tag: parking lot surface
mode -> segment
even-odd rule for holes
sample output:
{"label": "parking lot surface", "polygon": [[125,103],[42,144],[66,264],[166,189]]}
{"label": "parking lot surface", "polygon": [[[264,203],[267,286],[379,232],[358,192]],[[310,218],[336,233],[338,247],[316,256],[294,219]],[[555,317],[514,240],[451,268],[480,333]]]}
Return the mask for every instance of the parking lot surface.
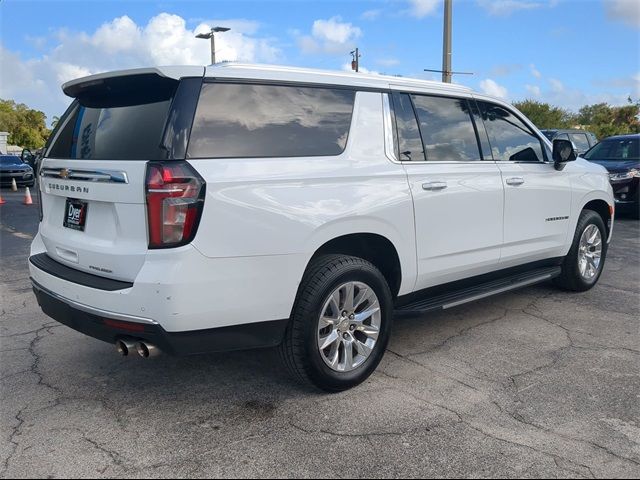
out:
{"label": "parking lot surface", "polygon": [[295,384],[281,366],[276,352],[269,350],[219,354],[186,358],[161,357],[149,360],[117,357],[113,346],[88,338],[51,320],[40,311],[30,287],[27,265],[28,247],[37,227],[37,206],[22,206],[20,193],[0,192],[7,203],[0,208],[0,477],[329,477],[640,477],[640,230],[638,221],[623,219],[617,221],[604,273],[597,287],[583,294],[561,292],[546,283],[420,318],[396,321],[390,347],[377,372],[362,387],[330,396]]}

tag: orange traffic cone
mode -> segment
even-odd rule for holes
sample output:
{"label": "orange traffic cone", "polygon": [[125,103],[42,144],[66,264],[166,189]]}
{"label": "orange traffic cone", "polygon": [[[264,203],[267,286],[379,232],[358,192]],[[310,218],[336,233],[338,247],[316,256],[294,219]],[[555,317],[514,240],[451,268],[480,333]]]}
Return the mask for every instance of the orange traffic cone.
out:
{"label": "orange traffic cone", "polygon": [[12,191],[16,192],[17,190],[17,186],[15,178],[13,178],[12,181],[11,187]]}
{"label": "orange traffic cone", "polygon": [[25,205],[32,205],[33,203],[29,188],[30,187],[26,187],[25,190],[25,195],[23,203]]}
{"label": "orange traffic cone", "polygon": [[0,196],[0,205],[4,204],[6,203],[4,199],[3,199],[1,195]]}

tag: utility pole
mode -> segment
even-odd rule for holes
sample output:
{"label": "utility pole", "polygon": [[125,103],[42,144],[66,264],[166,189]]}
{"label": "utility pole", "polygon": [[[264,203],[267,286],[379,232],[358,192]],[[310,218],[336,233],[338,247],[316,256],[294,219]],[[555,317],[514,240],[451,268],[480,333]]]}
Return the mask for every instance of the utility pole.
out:
{"label": "utility pole", "polygon": [[443,41],[443,52],[442,75],[442,81],[445,83],[451,83],[451,77],[452,71],[451,67],[452,63],[452,40],[451,42],[452,34],[451,32],[452,28],[452,0],[444,0],[444,18]]}
{"label": "utility pole", "polygon": [[359,48],[358,50],[357,46],[355,50],[350,52],[352,56],[352,69],[356,72],[360,71],[359,70],[359,57],[360,59]]}
{"label": "utility pole", "polygon": [[211,45],[211,63],[213,66],[216,62],[215,55],[215,33],[230,31],[230,28],[224,27],[213,27],[210,32],[196,35],[196,38],[205,39],[210,39]]}

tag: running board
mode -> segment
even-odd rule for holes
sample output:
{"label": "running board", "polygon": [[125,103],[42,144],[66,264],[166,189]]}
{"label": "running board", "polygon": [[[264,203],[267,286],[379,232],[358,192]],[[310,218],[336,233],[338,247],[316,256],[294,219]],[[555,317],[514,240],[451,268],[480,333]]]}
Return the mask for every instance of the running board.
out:
{"label": "running board", "polygon": [[560,275],[562,269],[558,266],[541,268],[491,281],[474,286],[452,291],[439,295],[427,297],[396,308],[394,312],[395,316],[416,316],[436,310],[446,309],[491,296],[546,281]]}

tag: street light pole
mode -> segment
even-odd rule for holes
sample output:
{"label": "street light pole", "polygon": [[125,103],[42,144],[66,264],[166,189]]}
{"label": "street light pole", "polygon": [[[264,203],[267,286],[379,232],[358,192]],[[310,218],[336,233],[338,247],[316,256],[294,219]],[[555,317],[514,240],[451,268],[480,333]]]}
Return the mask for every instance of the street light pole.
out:
{"label": "street light pole", "polygon": [[444,0],[444,18],[443,41],[443,52],[442,75],[442,81],[446,83],[451,83],[452,44],[451,40],[452,20],[452,0]]}
{"label": "street light pole", "polygon": [[196,35],[196,38],[205,39],[210,39],[211,47],[211,63],[213,66],[216,62],[215,55],[215,33],[221,32],[225,32],[230,30],[230,28],[224,27],[212,27],[209,33],[204,33]]}

